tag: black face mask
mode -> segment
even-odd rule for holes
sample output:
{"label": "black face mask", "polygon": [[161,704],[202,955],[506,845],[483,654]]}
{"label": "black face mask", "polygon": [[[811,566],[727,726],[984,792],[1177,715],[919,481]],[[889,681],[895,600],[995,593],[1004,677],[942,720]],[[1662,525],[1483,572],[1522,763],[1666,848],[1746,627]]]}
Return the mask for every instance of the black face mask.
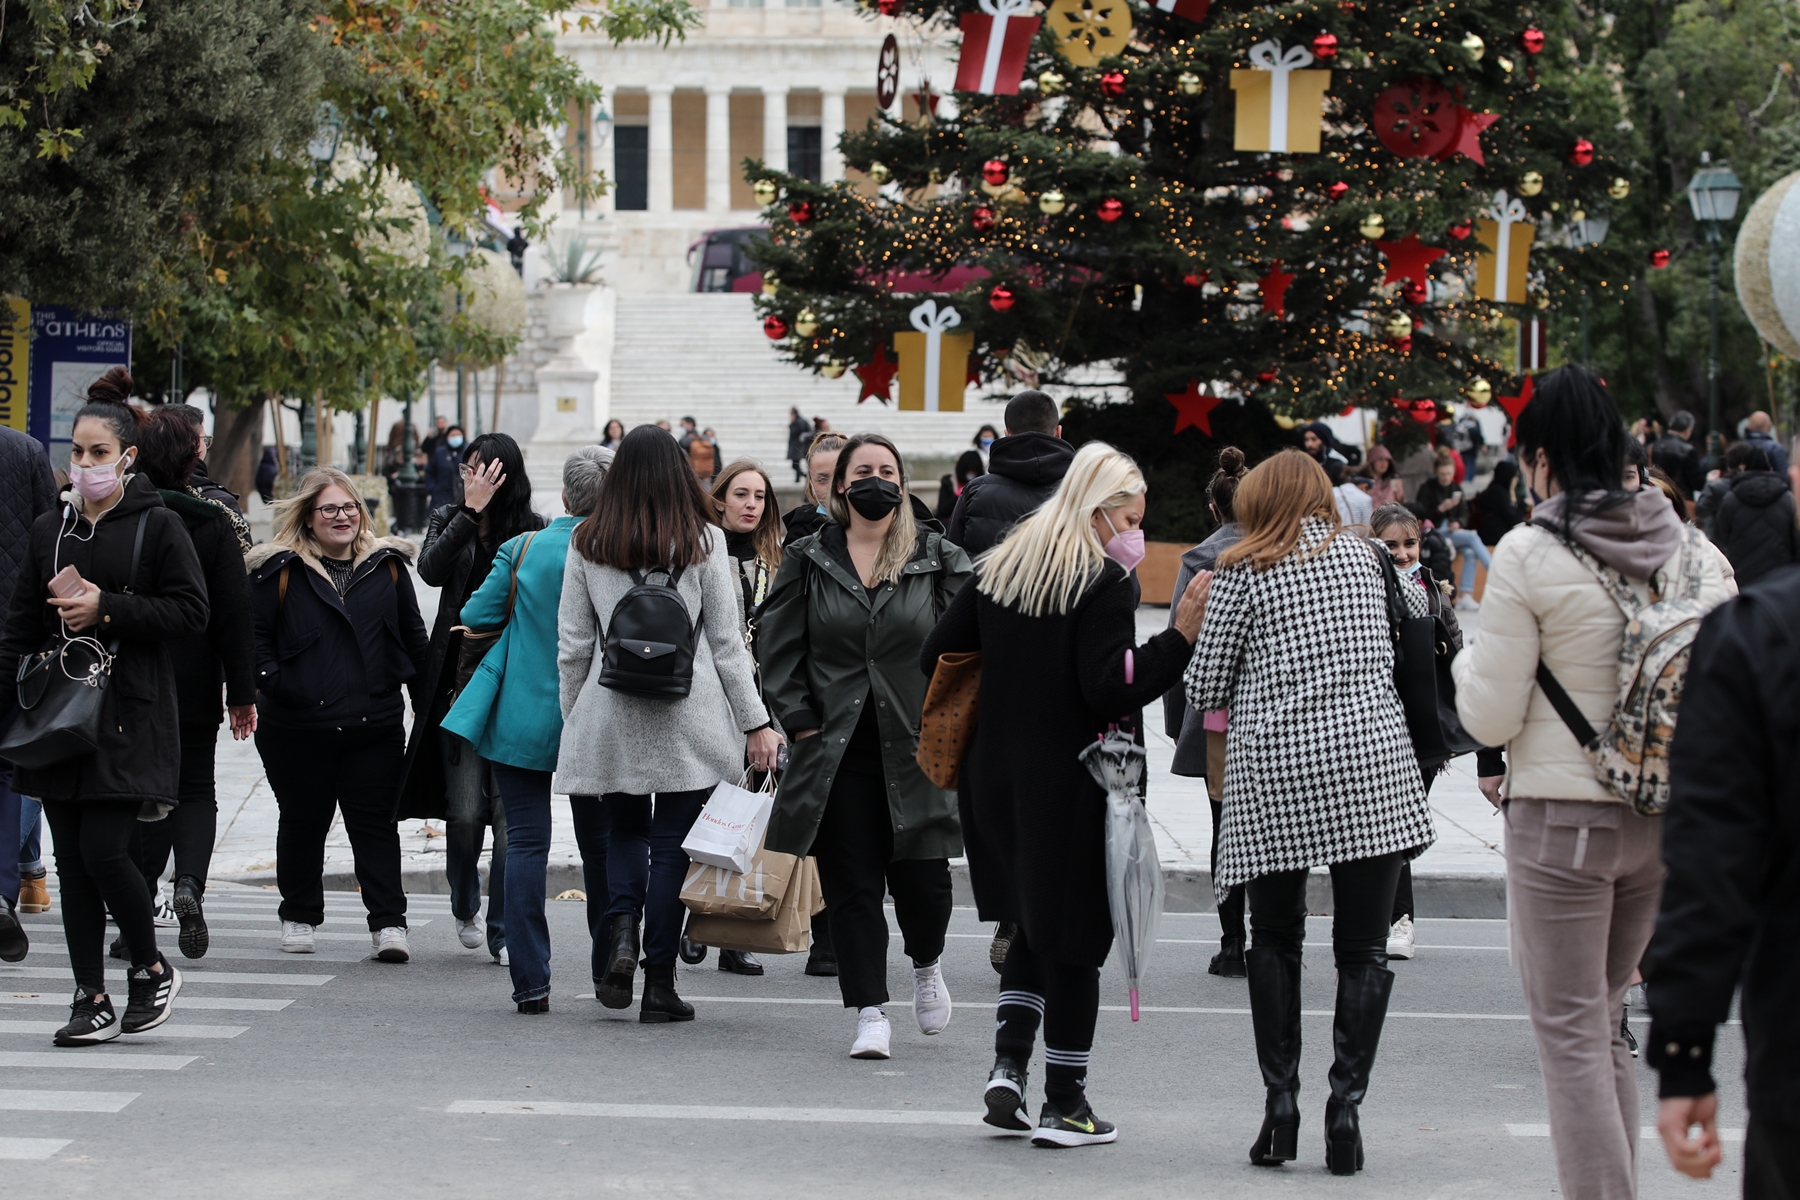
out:
{"label": "black face mask", "polygon": [[899,485],[889,480],[871,476],[858,479],[849,486],[846,495],[850,506],[867,520],[878,521],[888,516],[898,508],[902,501]]}

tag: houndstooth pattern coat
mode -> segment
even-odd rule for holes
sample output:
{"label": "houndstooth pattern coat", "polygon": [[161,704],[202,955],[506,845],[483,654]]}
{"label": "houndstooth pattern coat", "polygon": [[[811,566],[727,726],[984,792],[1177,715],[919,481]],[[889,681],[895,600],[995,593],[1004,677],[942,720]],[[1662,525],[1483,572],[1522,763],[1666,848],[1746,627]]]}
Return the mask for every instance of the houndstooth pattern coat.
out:
{"label": "houndstooth pattern coat", "polygon": [[1263,573],[1242,562],[1217,572],[1185,685],[1190,704],[1197,710],[1230,709],[1224,791],[1215,891],[1221,899],[1232,886],[1269,874],[1405,851],[1414,858],[1436,840],[1418,766],[1393,678],[1393,656],[1383,578],[1373,544],[1345,533],[1318,552],[1332,528],[1322,520],[1308,519],[1295,552]]}

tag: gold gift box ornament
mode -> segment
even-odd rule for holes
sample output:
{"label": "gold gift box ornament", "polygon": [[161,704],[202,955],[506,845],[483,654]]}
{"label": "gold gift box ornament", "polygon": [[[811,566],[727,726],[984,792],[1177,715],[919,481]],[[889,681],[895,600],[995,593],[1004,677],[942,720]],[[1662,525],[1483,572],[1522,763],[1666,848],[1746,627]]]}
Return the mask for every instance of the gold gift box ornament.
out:
{"label": "gold gift box ornament", "polygon": [[927,300],[910,311],[909,320],[915,332],[899,332],[893,337],[899,358],[899,411],[963,412],[969,357],[975,342],[974,334],[948,332],[962,322],[959,312],[947,305],[940,308],[935,300]]}
{"label": "gold gift box ornament", "polygon": [[1320,145],[1324,99],[1332,78],[1330,69],[1307,70],[1315,57],[1305,46],[1290,46],[1284,51],[1278,42],[1270,40],[1253,45],[1248,52],[1253,67],[1232,69],[1230,83],[1237,96],[1234,138],[1234,150],[1318,154]]}
{"label": "gold gift box ornament", "polygon": [[1488,213],[1477,221],[1477,232],[1483,247],[1476,255],[1476,293],[1479,297],[1501,303],[1522,303],[1526,300],[1529,253],[1535,237],[1535,226],[1528,221],[1528,214],[1523,201],[1500,190],[1496,194]]}

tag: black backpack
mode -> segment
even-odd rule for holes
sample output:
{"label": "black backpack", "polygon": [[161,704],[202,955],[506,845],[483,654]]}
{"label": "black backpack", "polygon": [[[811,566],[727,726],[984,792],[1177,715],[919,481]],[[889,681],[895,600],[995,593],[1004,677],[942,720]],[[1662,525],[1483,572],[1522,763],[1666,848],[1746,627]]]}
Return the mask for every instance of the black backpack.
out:
{"label": "black backpack", "polygon": [[668,584],[647,583],[644,572],[630,571],[634,585],[617,603],[607,624],[600,686],[640,695],[676,698],[688,696],[691,687],[694,658],[694,630],[687,606],[677,589],[684,568],[670,570]]}

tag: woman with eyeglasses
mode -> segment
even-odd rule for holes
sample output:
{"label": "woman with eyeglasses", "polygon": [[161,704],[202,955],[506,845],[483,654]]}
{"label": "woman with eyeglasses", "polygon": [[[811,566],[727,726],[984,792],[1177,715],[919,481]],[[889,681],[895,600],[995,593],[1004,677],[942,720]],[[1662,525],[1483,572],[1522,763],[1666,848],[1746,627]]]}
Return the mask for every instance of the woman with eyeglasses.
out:
{"label": "woman with eyeglasses", "polygon": [[296,495],[276,505],[272,540],[255,546],[248,556],[258,689],[255,741],[279,809],[277,865],[283,952],[313,953],[315,928],[324,922],[323,859],[325,840],[337,810],[341,809],[377,960],[404,963],[410,958],[393,799],[401,778],[404,750],[402,685],[410,689],[416,711],[428,644],[408,566],[414,547],[402,538],[376,537],[350,477],[333,468],[317,468],[303,477]]}

